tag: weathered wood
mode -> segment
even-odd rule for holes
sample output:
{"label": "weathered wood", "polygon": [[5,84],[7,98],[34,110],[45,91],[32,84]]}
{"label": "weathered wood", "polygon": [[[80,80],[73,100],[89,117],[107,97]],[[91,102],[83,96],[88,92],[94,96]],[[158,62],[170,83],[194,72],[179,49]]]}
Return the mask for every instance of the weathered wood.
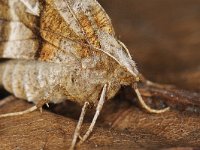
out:
{"label": "weathered wood", "polygon": [[[127,149],[132,149],[134,148],[141,149],[152,148],[150,149],[166,148],[176,146],[186,146],[196,147],[200,146],[200,124],[199,126],[200,118],[198,113],[186,111],[177,111],[175,106],[184,106],[181,108],[188,108],[188,106],[197,105],[199,108],[200,96],[198,93],[194,96],[193,92],[187,92],[186,96],[182,90],[168,88],[164,89],[156,87],[147,86],[141,87],[142,94],[147,96],[145,97],[149,99],[159,96],[160,100],[164,99],[167,104],[173,107],[169,112],[155,115],[146,113],[127,100],[118,98],[107,103],[103,109],[100,120],[98,122],[95,131],[89,140],[82,145],[80,149],[94,149],[92,148],[101,149],[118,149],[122,148]],[[78,117],[78,113],[73,110],[79,109],[79,107],[70,103],[68,103],[55,106],[47,109],[65,115],[63,116],[44,110],[42,114],[38,111],[26,115],[15,117],[2,118],[0,121],[0,149],[12,149],[17,148],[22,149],[67,149],[70,145]],[[15,99],[13,101],[9,102],[1,107],[0,112],[1,113],[11,112],[26,109],[32,105],[26,102],[26,101]],[[90,120],[94,111],[89,111],[91,112],[87,115],[87,119],[83,126],[82,132],[89,126]],[[176,95],[176,101],[171,101],[170,95],[168,98],[168,93],[180,93]],[[151,94],[148,94],[150,89]],[[73,111],[71,114],[70,109]]]}

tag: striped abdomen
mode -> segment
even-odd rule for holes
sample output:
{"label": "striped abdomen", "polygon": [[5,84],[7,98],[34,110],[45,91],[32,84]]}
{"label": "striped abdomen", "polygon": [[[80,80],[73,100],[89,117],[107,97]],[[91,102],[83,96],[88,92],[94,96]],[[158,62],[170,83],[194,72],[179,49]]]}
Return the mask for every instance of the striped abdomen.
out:
{"label": "striped abdomen", "polygon": [[[106,71],[99,70],[93,71],[86,69],[80,69],[81,67],[77,64],[70,64],[72,65],[51,63],[36,61],[12,60],[0,64],[1,75],[0,81],[3,85],[5,89],[12,93],[17,97],[36,103],[40,100],[45,98],[49,100],[50,102],[57,103],[67,99],[73,100],[78,103],[82,104],[86,101],[94,103],[98,100],[102,87],[105,83],[112,82],[112,80],[108,78]],[[120,87],[120,84],[112,84],[109,92],[108,93],[108,97],[112,97],[117,92]]]}
{"label": "striped abdomen", "polygon": [[66,96],[64,96],[64,92],[60,87],[56,88],[56,86],[60,85],[59,75],[57,75],[61,72],[60,67],[56,67],[52,64],[48,65],[47,63],[44,63],[33,61],[12,60],[5,63],[2,63],[0,67],[1,69],[1,82],[6,90],[12,93],[17,97],[24,99],[26,99],[35,103],[40,100],[44,98],[54,99],[55,103],[63,99],[66,99]]}

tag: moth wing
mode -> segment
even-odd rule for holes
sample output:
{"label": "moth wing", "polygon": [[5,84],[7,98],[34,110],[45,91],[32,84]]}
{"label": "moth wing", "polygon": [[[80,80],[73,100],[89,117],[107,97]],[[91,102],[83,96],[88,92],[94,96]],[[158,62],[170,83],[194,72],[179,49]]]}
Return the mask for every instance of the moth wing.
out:
{"label": "moth wing", "polygon": [[34,33],[36,33],[35,24],[39,23],[38,22],[38,17],[28,12],[27,11],[27,7],[19,0],[0,0],[0,56],[1,58],[26,59],[34,59],[36,53],[39,47],[39,43],[38,36]]}
{"label": "moth wing", "polygon": [[[126,49],[123,44],[116,39],[115,35],[110,19],[106,13],[100,5],[96,0],[69,0],[68,4],[74,17],[78,22],[81,27],[83,33],[85,37],[85,39],[90,46],[90,47],[100,51],[110,56],[122,66],[126,68],[129,72],[135,76],[137,76],[138,72],[135,63],[130,56],[129,52]],[[67,0],[61,0],[66,3]],[[61,5],[60,8],[62,7]]]}
{"label": "moth wing", "polygon": [[130,56],[129,52],[126,51],[122,44],[116,39],[112,24],[110,18],[101,6],[96,0],[47,0],[49,1],[49,3],[53,4],[65,21],[69,23],[70,29],[71,29],[81,38],[83,43],[87,43],[87,44],[91,50],[92,49],[98,50],[110,56],[111,57],[121,65],[126,68],[129,72],[135,76],[137,76],[138,72],[135,63]]}
{"label": "moth wing", "polygon": [[27,12],[36,16],[39,16],[40,14],[40,4],[38,0],[20,0],[26,7],[27,9],[26,10]]}
{"label": "moth wing", "polygon": [[[85,16],[85,20],[81,19],[73,7],[80,3],[75,1],[61,0],[47,0],[44,2],[37,0],[1,0],[0,7],[1,8],[0,13],[0,57],[5,58],[30,59],[38,59],[48,61],[56,60],[57,55],[54,54],[61,50],[64,46],[68,48],[72,45],[76,51],[80,51],[82,49],[83,43],[88,46],[92,45],[98,41],[93,28],[86,26],[84,29],[84,22],[90,24],[90,20]],[[90,14],[96,17],[93,17],[96,25],[99,25],[95,28],[100,28],[106,32],[114,35],[114,31],[111,22],[109,18],[100,5],[96,2],[90,1],[93,2],[89,6],[91,10]],[[89,33],[89,30],[94,33]]]}
{"label": "moth wing", "polygon": [[[62,61],[63,57],[68,57],[66,53],[61,50],[60,46],[61,40],[68,43],[74,41],[80,41],[81,37],[71,30],[69,25],[65,21],[56,9],[52,3],[42,3],[38,0],[0,0],[0,58],[19,59],[39,59],[43,61],[53,61],[57,62]],[[62,46],[68,48],[70,45],[66,46]]]}
{"label": "moth wing", "polygon": [[135,64],[117,40],[109,17],[99,3],[95,0],[47,0],[42,2],[38,0],[9,0],[5,1],[1,0],[0,7],[2,7],[0,14],[1,33],[0,38],[0,56],[4,58],[33,59],[39,59],[43,61],[62,62],[70,61],[68,60],[69,54],[75,55],[74,59],[84,54],[84,51],[95,49],[107,54],[120,64],[128,69],[133,74],[137,71]]}

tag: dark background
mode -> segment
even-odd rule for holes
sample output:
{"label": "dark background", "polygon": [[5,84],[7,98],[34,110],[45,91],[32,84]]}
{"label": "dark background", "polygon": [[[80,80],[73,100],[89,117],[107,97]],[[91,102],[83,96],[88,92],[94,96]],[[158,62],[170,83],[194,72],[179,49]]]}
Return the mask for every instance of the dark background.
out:
{"label": "dark background", "polygon": [[144,74],[148,79],[162,83],[174,84],[181,88],[198,91],[200,91],[200,19],[200,0],[99,0],[111,18],[116,32],[116,36],[126,44],[136,62],[140,72]]}

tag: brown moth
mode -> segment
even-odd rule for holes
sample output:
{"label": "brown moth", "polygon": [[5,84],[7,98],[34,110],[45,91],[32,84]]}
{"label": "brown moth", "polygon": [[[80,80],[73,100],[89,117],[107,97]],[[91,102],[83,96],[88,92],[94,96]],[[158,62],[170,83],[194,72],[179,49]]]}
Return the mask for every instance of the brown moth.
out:
{"label": "brown moth", "polygon": [[116,94],[122,85],[131,85],[134,89],[142,106],[149,112],[160,113],[169,109],[155,110],[148,107],[144,102],[137,88],[136,84],[139,80],[139,73],[131,56],[125,45],[116,38],[110,19],[99,3],[95,0],[0,0],[0,57],[10,59],[0,64],[0,84],[8,91],[12,93],[17,97],[33,102],[36,106],[24,111],[0,115],[0,117],[19,115],[30,112],[36,109],[46,103],[59,103],[67,99],[75,102],[83,106],[82,112],[73,139],[71,149],[73,149],[79,136],[79,131],[86,111],[86,107],[90,104],[97,106],[96,113],[90,127],[86,133],[81,139],[81,142],[85,141],[92,131],[94,125],[104,103],[105,99],[109,100]]}

